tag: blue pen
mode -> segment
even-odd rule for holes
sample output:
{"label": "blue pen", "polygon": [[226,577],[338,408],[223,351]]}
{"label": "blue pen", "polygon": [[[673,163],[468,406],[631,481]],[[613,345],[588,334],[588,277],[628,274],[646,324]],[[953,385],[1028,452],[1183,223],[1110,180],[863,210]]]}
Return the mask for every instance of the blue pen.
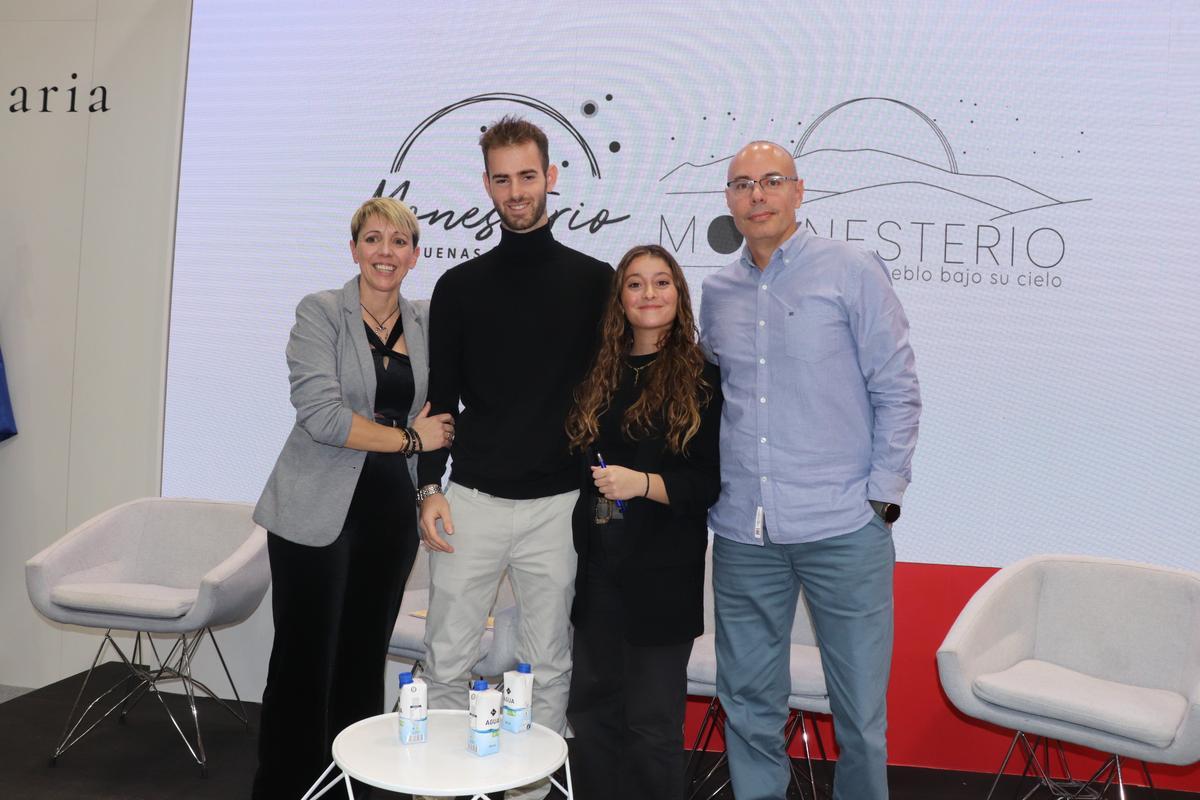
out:
{"label": "blue pen", "polygon": [[[602,454],[598,450],[596,453],[600,468],[608,468],[608,466],[603,458]],[[623,513],[625,510],[625,503],[619,499],[615,501],[615,503],[617,508]]]}

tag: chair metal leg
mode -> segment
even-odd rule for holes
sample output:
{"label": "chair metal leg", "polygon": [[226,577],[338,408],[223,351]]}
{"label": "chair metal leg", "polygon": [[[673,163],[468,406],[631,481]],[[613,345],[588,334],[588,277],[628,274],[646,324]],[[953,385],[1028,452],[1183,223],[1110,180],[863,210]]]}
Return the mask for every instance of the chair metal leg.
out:
{"label": "chair metal leg", "polygon": [[[993,780],[987,796],[987,800],[991,799],[1018,744],[1020,744],[1025,755],[1025,765],[1018,780],[1029,776],[1032,768],[1036,774],[1034,785],[1021,796],[1021,800],[1027,800],[1045,786],[1049,785],[1049,780],[1040,763],[1037,756],[1037,748],[1042,742],[1041,738],[1037,739],[1031,744],[1023,732],[1017,731],[1014,736],[1009,748]],[[1020,795],[1021,789],[1019,784],[1013,797]]]}
{"label": "chair metal leg", "polygon": [[[1108,796],[1108,790],[1115,782],[1119,800],[1126,800],[1121,757],[1114,753],[1086,780],[1076,779],[1072,776],[1061,741],[1053,743],[1063,777],[1057,779],[1051,775],[1051,742],[1043,737],[1037,737],[1031,742],[1022,731],[1017,731],[989,789],[987,800],[991,799],[1019,743],[1026,756],[1026,766],[1020,777],[1031,776],[1035,781],[1033,786],[1021,796],[1022,800],[1028,800],[1044,788],[1058,800],[1100,800]],[[1146,765],[1143,761],[1142,767],[1153,799],[1157,797]],[[1040,746],[1046,754],[1040,759],[1037,751]]]}
{"label": "chair metal leg", "polygon": [[1013,738],[1002,762],[996,773],[985,800],[991,800],[1007,765],[1016,747],[1020,733],[1018,732]]}
{"label": "chair metal leg", "polygon": [[[137,691],[122,708],[120,722],[124,723],[129,712],[133,710],[149,691],[151,684],[163,680],[169,669],[166,665],[174,659],[179,647],[179,639],[175,641],[165,660],[160,656],[152,636],[148,633],[138,632],[135,639],[135,646],[130,668],[145,676],[142,684]],[[141,659],[145,654],[140,640],[143,635],[158,666],[154,669],[150,666],[149,661],[143,664]]]}
{"label": "chair metal leg", "polygon": [[[157,676],[148,680],[149,684],[148,691],[157,699],[191,755],[201,769],[201,774],[206,775],[206,766],[201,743],[199,755],[183,731],[157,685],[162,675],[167,675],[166,680],[175,679],[179,674],[179,668],[173,668],[168,665],[160,665]],[[186,641],[182,635],[179,639],[183,641],[180,656],[181,660],[186,658]],[[126,660],[126,666],[132,671],[137,671],[136,667]],[[191,707],[195,717],[194,700]],[[175,646],[171,652],[175,652]]]}
{"label": "chair metal leg", "polygon": [[[58,758],[89,733],[101,722],[119,708],[125,705],[131,696],[141,688],[143,682],[137,674],[125,675],[117,682],[94,698],[76,717],[76,712],[94,671],[105,649],[109,644],[125,660],[124,654],[111,635],[111,630],[107,630],[81,686],[64,725],[63,737],[50,758],[51,765],[55,764]],[[80,733],[75,734],[95,706],[119,688],[127,684],[131,680],[137,680],[134,686],[112,705],[103,712]]]}
{"label": "chair metal leg", "polygon": [[[1087,781],[1073,781],[1071,785],[1066,785],[1062,783],[1057,784],[1060,791],[1060,795],[1068,800],[1094,800],[1105,797],[1115,775],[1115,763],[1114,758],[1110,757],[1097,769]],[[1092,787],[1102,776],[1107,776],[1102,786],[1098,790]]]}
{"label": "chair metal leg", "polygon": [[[129,698],[122,704],[120,713],[118,717],[118,722],[122,724],[126,723],[127,714],[140,700],[144,693],[144,685],[139,687],[139,691]],[[131,654],[131,660],[136,664],[142,664],[141,660],[143,655],[142,644],[142,637],[143,635],[141,631],[135,633],[134,645]]]}
{"label": "chair metal leg", "polygon": [[[1029,797],[1040,787],[1046,787],[1056,796],[1070,800],[1098,800],[1103,797],[1107,789],[1107,782],[1102,790],[1098,791],[1091,786],[1111,763],[1111,759],[1104,765],[1087,781],[1080,781],[1073,778],[1067,769],[1062,779],[1056,779],[1049,774],[1049,741],[1042,736],[1036,741],[1041,743],[1046,754],[1045,758],[1047,763],[1043,765],[1036,755],[1036,744],[1030,748],[1026,739],[1022,736],[1032,758],[1032,764],[1039,782],[1025,797]],[[1065,752],[1061,757],[1065,764]]]}
{"label": "chair metal leg", "polygon": [[[727,754],[722,753],[716,762],[703,777],[697,781],[693,781],[691,785],[692,791],[689,796],[689,800],[693,800],[698,797],[703,789],[718,771],[727,764],[728,759]],[[731,782],[728,777],[715,791],[708,795],[708,800],[710,800],[718,794]]]}
{"label": "chair metal leg", "polygon": [[[181,665],[183,674],[182,679],[192,718],[195,735],[196,747],[199,752],[199,763],[202,776],[207,776],[207,760],[202,739],[195,700],[193,681],[191,677],[191,654],[196,650],[194,646],[189,650],[185,635],[181,635],[183,646],[181,650]],[[203,631],[194,638],[197,643],[202,639]]]}
{"label": "chair metal leg", "polygon": [[1142,769],[1152,800],[1157,800],[1157,794],[1146,762],[1141,760]]}
{"label": "chair metal leg", "polygon": [[[152,636],[141,632],[136,633],[130,659],[113,638],[111,630],[107,631],[68,715],[62,739],[50,760],[51,764],[106,718],[119,710],[121,721],[149,693],[158,700],[204,777],[207,773],[207,759],[199,723],[196,695],[197,689],[208,695],[248,728],[248,715],[211,628],[204,628],[189,638],[188,633],[178,636],[164,658],[160,654]],[[206,633],[213,644],[237,703],[236,709],[217,695],[203,682],[192,677],[192,663]],[[91,677],[105,650],[110,645],[128,672],[119,681],[92,700],[80,713],[76,714]],[[192,719],[193,738],[186,734],[159,688],[159,684],[180,680]],[[132,686],[79,733],[80,728],[96,706],[132,681]],[[140,663],[146,653],[146,644],[153,655],[156,666]]]}
{"label": "chair metal leg", "polygon": [[[699,780],[692,775],[692,765],[699,752],[706,751],[717,728],[723,726],[725,716],[718,699],[713,697],[693,745],[686,772],[690,779],[688,800],[695,800],[714,776],[727,762],[727,755],[723,752],[712,767]],[[731,782],[728,778],[707,796],[706,800],[712,800]],[[703,735],[703,743],[700,742]]]}
{"label": "chair metal leg", "polygon": [[832,788],[834,777],[834,762],[830,760],[826,751],[820,729],[814,720],[812,725],[814,737],[816,741],[818,753],[823,766],[824,778],[822,786],[826,794],[832,796]]}
{"label": "chair metal leg", "polygon": [[[811,757],[808,734],[805,724],[805,713],[800,710],[793,710],[785,727],[785,753],[790,750],[791,743],[799,731],[804,747],[804,754],[808,775],[808,782],[813,800],[818,798],[813,761]],[[803,781],[798,774],[794,764],[794,760],[789,757],[789,767],[791,774],[791,780],[803,799],[805,795]]]}
{"label": "chair metal leg", "polygon": [[[691,790],[688,800],[695,800],[703,796],[707,800],[713,800],[729,786],[731,781],[728,777],[707,794],[703,794],[711,781],[728,762],[727,754],[723,753],[702,777],[697,777],[693,774],[699,753],[706,751],[716,730],[724,724],[724,713],[717,698],[712,698],[691,746],[686,772]],[[816,723],[799,710],[793,710],[784,726],[785,751],[789,749],[797,734],[801,735],[804,746],[807,782],[799,773],[793,760],[789,757],[790,783],[794,783],[802,798],[814,800],[819,800],[821,796],[816,779],[806,719],[811,722],[821,760],[828,765],[829,761],[821,735]],[[827,795],[832,781],[823,781],[821,785]]]}
{"label": "chair metal leg", "polygon": [[[708,705],[695,738],[689,751],[689,755],[685,770],[685,775],[691,778],[694,763],[697,758],[697,754],[702,751],[701,740],[707,730],[711,738],[710,725],[715,725],[716,716],[719,710],[719,700],[714,696]],[[704,740],[706,745],[708,740]]]}
{"label": "chair metal leg", "polygon": [[245,727],[249,727],[248,717],[238,691],[226,664],[211,628],[206,628],[203,632],[193,639],[188,657],[189,661],[193,659],[205,632],[209,638],[217,652],[228,682],[235,696],[238,708],[234,708],[218,695],[205,683],[192,677],[188,678],[190,682],[227,711]]}

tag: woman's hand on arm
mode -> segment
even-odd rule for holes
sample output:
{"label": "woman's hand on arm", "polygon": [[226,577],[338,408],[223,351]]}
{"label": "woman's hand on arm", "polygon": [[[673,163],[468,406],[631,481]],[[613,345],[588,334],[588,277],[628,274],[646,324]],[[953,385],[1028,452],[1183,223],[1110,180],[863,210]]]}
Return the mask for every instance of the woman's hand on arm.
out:
{"label": "woman's hand on arm", "polygon": [[670,502],[661,476],[655,473],[640,472],[625,467],[613,465],[606,468],[591,466],[593,481],[598,491],[606,498],[612,500],[624,500],[641,497],[665,504]]}
{"label": "woman's hand on arm", "polygon": [[411,424],[419,437],[421,446],[417,449],[421,452],[428,452],[451,446],[453,442],[455,421],[450,413],[443,413],[431,416],[429,414],[431,404],[426,402]]}
{"label": "woman's hand on arm", "polygon": [[[355,413],[351,420],[350,432],[343,446],[352,449],[374,452],[397,452],[406,448],[408,435],[404,428],[397,428],[377,423]],[[430,404],[426,403],[413,421],[412,428],[417,431],[423,451],[437,450],[450,444],[453,439],[454,421],[449,413],[428,416]]]}

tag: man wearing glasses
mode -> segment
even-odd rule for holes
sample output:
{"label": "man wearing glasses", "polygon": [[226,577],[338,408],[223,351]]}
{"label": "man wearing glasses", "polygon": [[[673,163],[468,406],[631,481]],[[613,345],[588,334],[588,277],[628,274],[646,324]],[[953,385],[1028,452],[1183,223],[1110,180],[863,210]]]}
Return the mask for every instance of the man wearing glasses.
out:
{"label": "man wearing glasses", "polygon": [[728,716],[726,739],[734,793],[741,800],[785,797],[790,770],[781,733],[788,713],[790,636],[799,591],[804,590],[820,651],[840,750],[833,800],[886,799],[886,695],[892,648],[893,523],[899,516],[917,437],[920,400],[906,317],[879,257],[846,244],[813,236],[796,223],[804,189],[791,154],[771,142],[752,142],[737,153],[729,166],[725,200],[745,243],[739,259],[704,281],[701,313],[702,343],[720,367],[725,402],[721,427],[722,495],[712,510],[718,696]]}

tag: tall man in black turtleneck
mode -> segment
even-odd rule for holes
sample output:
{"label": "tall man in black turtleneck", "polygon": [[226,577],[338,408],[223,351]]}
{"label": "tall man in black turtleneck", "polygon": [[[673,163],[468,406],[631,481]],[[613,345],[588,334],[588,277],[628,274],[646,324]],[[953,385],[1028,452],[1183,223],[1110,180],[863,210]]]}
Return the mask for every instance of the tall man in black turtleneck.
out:
{"label": "tall man in black turtleneck", "polygon": [[535,675],[533,720],[563,733],[570,674],[569,620],[576,563],[570,518],[577,494],[577,467],[568,451],[564,423],[574,389],[591,361],[612,272],[610,266],[556,242],[548,224],[546,200],[557,179],[557,168],[549,163],[547,137],[535,124],[507,116],[485,131],[480,140],[485,162],[484,186],[502,221],[501,241],[495,248],[446,272],[438,281],[430,305],[430,413],[449,412],[457,416],[450,480],[443,495],[441,483],[447,456],[445,449],[421,455],[418,472],[422,539],[431,552],[431,585],[426,637],[430,708],[465,708],[468,671],[478,658],[478,645],[502,572],[507,571],[519,606],[518,659],[531,664]]}

